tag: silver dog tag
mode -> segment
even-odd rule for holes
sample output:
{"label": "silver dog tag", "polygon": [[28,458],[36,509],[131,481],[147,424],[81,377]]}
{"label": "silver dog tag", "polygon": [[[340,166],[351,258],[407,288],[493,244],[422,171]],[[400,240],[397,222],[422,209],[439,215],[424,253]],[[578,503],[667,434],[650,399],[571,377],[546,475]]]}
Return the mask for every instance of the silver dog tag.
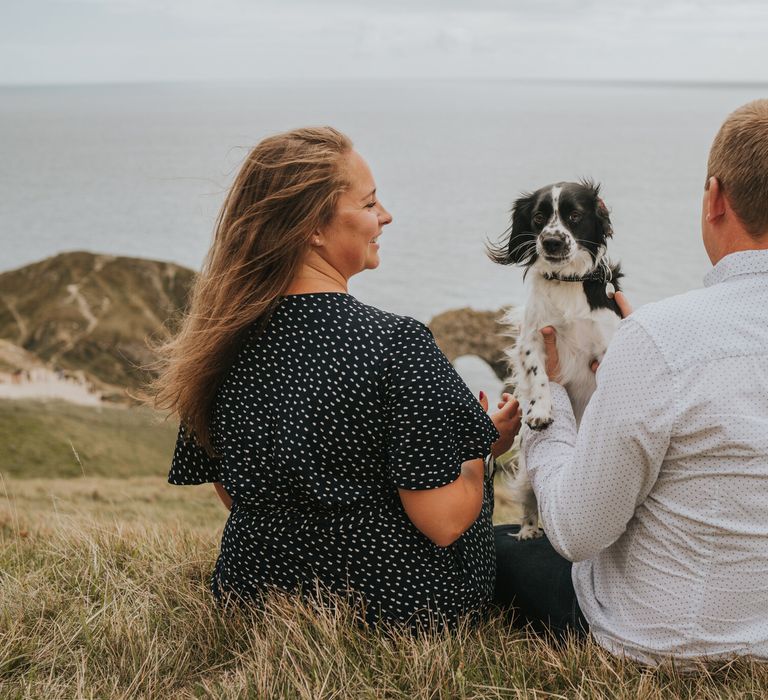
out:
{"label": "silver dog tag", "polygon": [[609,299],[613,299],[615,295],[615,287],[610,281],[606,283],[605,290],[606,294]]}

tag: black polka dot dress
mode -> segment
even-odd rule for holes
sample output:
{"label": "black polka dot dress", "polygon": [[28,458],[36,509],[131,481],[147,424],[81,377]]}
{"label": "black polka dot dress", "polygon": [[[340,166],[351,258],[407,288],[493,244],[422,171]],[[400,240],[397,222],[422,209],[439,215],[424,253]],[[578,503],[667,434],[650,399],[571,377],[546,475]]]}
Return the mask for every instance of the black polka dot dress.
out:
{"label": "black polka dot dress", "polygon": [[492,597],[495,567],[491,484],[487,482],[481,514],[471,528],[453,545],[441,549],[413,526],[399,500],[398,489],[432,489],[456,480],[463,461],[484,456],[498,434],[487,415],[435,343],[427,327],[413,319],[383,312],[342,293],[316,293],[283,297],[264,331],[249,336],[216,396],[212,420],[212,438],[217,457],[209,457],[180,431],[169,477],[171,484],[196,484],[219,481],[234,500],[211,582],[217,600],[230,592],[248,600],[273,587],[289,591],[315,591],[318,580],[323,588],[363,598],[368,621],[397,621],[416,626],[433,622],[452,625],[464,613],[480,613]]}

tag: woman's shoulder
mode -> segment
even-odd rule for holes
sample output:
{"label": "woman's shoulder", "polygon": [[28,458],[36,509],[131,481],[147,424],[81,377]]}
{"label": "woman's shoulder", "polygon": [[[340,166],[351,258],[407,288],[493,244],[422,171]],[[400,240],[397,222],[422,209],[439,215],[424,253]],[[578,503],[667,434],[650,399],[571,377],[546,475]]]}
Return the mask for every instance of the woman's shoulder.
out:
{"label": "woman's shoulder", "polygon": [[427,325],[409,316],[397,314],[362,302],[350,294],[329,292],[325,293],[299,294],[287,296],[282,299],[279,310],[291,316],[300,315],[305,317],[319,315],[332,322],[366,326],[369,333],[379,333],[389,335],[402,333],[422,335],[431,335]]}
{"label": "woman's shoulder", "polygon": [[399,331],[407,330],[414,331],[428,331],[428,327],[423,323],[410,316],[397,314],[393,312],[383,310],[373,306],[368,305],[358,302],[364,313],[377,320],[384,328]]}
{"label": "woman's shoulder", "polygon": [[434,338],[428,326],[422,322],[410,316],[402,315],[361,304],[367,316],[379,326],[385,344],[392,352],[412,346],[421,347],[434,345]]}

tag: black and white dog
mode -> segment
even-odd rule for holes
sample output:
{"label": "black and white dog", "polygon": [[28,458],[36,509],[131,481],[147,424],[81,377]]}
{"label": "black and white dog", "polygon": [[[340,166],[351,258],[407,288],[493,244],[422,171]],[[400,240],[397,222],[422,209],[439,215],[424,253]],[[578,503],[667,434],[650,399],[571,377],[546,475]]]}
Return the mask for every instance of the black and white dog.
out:
{"label": "black and white dog", "polygon": [[[548,325],[556,329],[562,383],[568,394],[578,423],[596,386],[595,377],[590,367],[594,360],[600,361],[621,318],[621,312],[613,297],[622,276],[618,265],[611,264],[606,255],[607,241],[613,234],[608,211],[599,194],[599,186],[585,180],[580,183],[560,182],[523,195],[514,202],[511,225],[499,246],[489,246],[489,255],[496,263],[523,265],[529,288],[522,319],[513,311],[508,321],[520,323],[518,342],[509,352],[517,397],[524,411],[524,420],[531,429],[542,430],[552,422],[552,406],[545,366],[544,341],[539,330]],[[519,538],[523,539],[539,536],[537,503],[529,482],[521,451],[521,460],[512,488],[512,498],[524,508]]]}

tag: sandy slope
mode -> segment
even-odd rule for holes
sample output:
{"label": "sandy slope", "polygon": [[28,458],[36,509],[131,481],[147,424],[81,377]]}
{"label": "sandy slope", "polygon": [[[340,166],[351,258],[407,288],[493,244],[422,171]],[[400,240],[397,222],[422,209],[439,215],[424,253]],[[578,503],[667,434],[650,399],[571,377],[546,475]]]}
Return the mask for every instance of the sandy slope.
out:
{"label": "sandy slope", "polygon": [[22,348],[5,340],[0,340],[0,362],[3,366],[0,370],[0,399],[58,399],[85,406],[99,406],[102,401],[100,392],[96,391],[85,378],[71,372],[65,374],[55,372],[47,367],[36,357]]}
{"label": "sandy slope", "polygon": [[91,392],[88,387],[71,380],[57,378],[52,372],[52,377],[47,379],[24,381],[20,383],[12,383],[8,381],[0,373],[0,399],[58,399],[85,406],[100,406],[102,402],[100,393]]}

